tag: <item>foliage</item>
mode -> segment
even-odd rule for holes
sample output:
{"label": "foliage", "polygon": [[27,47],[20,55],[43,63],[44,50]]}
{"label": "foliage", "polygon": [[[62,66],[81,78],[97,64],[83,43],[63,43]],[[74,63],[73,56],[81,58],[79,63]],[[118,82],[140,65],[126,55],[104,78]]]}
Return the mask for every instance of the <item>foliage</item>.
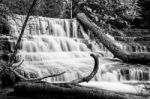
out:
{"label": "foliage", "polygon": [[[56,17],[63,18],[64,16],[66,17],[64,18],[69,17],[67,13],[65,12],[69,11],[68,8],[69,5],[68,4],[67,0],[38,0],[38,6],[36,6],[36,7],[32,13],[32,15],[36,15],[50,17]],[[11,12],[13,13],[25,15],[29,9],[32,2],[32,0],[4,0],[0,3],[8,7],[10,11]]]}
{"label": "foliage", "polygon": [[[87,12],[92,13],[93,17],[92,15],[93,19],[94,19],[100,22],[108,23],[114,25],[118,28],[123,25],[123,26],[130,22],[132,20],[138,17],[139,15],[138,11],[141,9],[137,6],[137,1],[139,0],[39,0],[38,6],[35,8],[32,14],[33,15],[37,15],[49,17],[67,18],[71,18],[71,3],[72,1],[74,5],[76,1],[77,2],[81,4],[81,5]],[[12,13],[21,14],[27,14],[27,12],[31,4],[31,0],[2,0],[1,3],[2,4],[8,7],[9,9]],[[119,24],[117,27],[115,23]]]}
{"label": "foliage", "polygon": [[138,25],[138,27],[141,28],[150,28],[150,17],[149,19],[150,15],[150,0],[139,0],[138,3],[140,4],[138,4],[141,8],[140,15],[141,13],[140,17],[141,15],[141,19],[140,20],[136,20],[135,25],[139,24]]}
{"label": "foliage", "polygon": [[131,21],[138,17],[139,15],[138,11],[140,10],[140,9],[137,4],[137,1],[139,0],[77,0],[79,1],[73,0],[74,4],[77,3],[79,4],[80,2],[80,9],[81,7],[83,11],[84,9],[84,12],[88,13],[90,17],[98,23],[109,24],[110,24],[116,27],[117,28],[124,28],[124,26],[128,26],[130,22]]}

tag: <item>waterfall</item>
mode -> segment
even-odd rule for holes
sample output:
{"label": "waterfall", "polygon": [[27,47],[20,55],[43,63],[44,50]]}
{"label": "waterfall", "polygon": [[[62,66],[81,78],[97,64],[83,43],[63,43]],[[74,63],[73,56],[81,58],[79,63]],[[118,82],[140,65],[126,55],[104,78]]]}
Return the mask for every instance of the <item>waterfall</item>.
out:
{"label": "waterfall", "polygon": [[[90,53],[94,52],[100,55],[99,62],[100,60],[99,67],[100,67],[97,74],[92,80],[95,81],[107,81],[111,82],[128,81],[150,81],[150,72],[149,74],[150,69],[142,70],[135,68],[129,68],[129,64],[122,63],[120,60],[111,58],[113,55],[102,45],[90,39],[89,35],[85,33],[85,32],[81,27],[79,32],[79,27],[76,19],[57,19],[53,18],[41,17],[31,16],[28,23],[23,37],[16,57],[18,61],[24,58],[24,61],[20,69],[27,73],[26,76],[30,78],[32,77],[32,73],[36,74],[39,78],[47,75],[54,74],[62,72],[67,72],[65,74],[58,77],[53,77],[44,80],[49,82],[64,81],[69,81],[83,77],[88,75],[92,71],[94,64],[94,60],[90,57]],[[12,27],[10,35],[12,39],[8,41],[11,42],[18,37],[23,23],[25,19],[25,15],[14,15],[15,20],[9,17],[9,21]],[[115,44],[125,50],[133,52],[141,52],[148,51],[147,47],[142,46],[132,47],[127,47],[130,46],[122,42],[116,41],[115,38],[108,34],[106,36],[113,40]],[[26,74],[22,72],[23,75]],[[82,37],[79,36],[82,35]]]}
{"label": "waterfall", "polygon": [[149,43],[149,38],[145,36],[141,37],[125,37],[115,36],[114,39],[118,41],[118,45],[123,49],[130,52],[142,53],[146,52],[150,52],[150,47],[148,41]]}
{"label": "waterfall", "polygon": [[[26,72],[27,77],[31,78],[31,73],[33,73],[40,77],[47,75],[54,74],[62,72],[67,72],[65,74],[58,77],[51,78],[45,80],[50,82],[57,81],[68,81],[76,79],[87,74],[85,73],[90,71],[90,69],[85,69],[90,66],[92,71],[93,61],[91,57],[90,58],[91,49],[88,48],[85,43],[81,42],[79,38],[78,37],[78,30],[77,21],[74,19],[68,20],[70,19],[57,19],[42,17],[37,17],[31,16],[25,30],[25,33],[22,39],[17,55],[17,59],[18,61],[24,58],[24,62],[20,68],[21,69]],[[11,36],[15,38],[19,36],[19,33],[21,29],[21,27],[25,19],[25,16],[21,15],[13,15],[15,16],[15,20],[9,17],[9,21],[12,27],[11,33]]]}

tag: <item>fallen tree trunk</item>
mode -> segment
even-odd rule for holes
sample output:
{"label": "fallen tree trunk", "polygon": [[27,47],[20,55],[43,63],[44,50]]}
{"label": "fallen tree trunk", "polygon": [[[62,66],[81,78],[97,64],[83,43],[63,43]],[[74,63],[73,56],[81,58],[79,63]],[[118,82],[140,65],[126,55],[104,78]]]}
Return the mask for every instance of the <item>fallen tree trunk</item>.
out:
{"label": "fallen tree trunk", "polygon": [[130,81],[128,85],[128,83],[126,84],[118,82],[108,82],[102,81],[98,82],[92,81],[88,83],[84,82],[85,83],[80,83],[80,85],[89,87],[90,88],[96,88],[101,90],[101,89],[110,91],[124,94],[130,94],[140,96],[145,96],[145,97],[149,96],[150,92],[149,94],[149,86],[148,84],[144,84],[146,85],[142,87],[142,86],[139,85],[141,84],[133,85],[137,83],[131,83]]}
{"label": "fallen tree trunk", "polygon": [[91,88],[79,86],[80,85],[68,84],[56,84],[42,83],[24,82],[20,82],[15,86],[14,93],[10,94],[14,96],[15,96],[30,97],[34,98],[34,97],[42,99],[42,98],[46,99],[44,98],[63,99],[137,99],[137,96],[128,94],[120,94],[115,92],[103,90]]}
{"label": "fallen tree trunk", "polygon": [[111,53],[113,53],[114,56],[120,59],[125,62],[132,63],[137,63],[146,64],[150,63],[150,54],[148,53],[130,53],[124,50],[119,47],[114,43],[113,42],[115,41],[113,41],[105,35],[104,30],[105,29],[102,29],[99,27],[89,19],[87,17],[84,13],[78,13],[77,16],[77,18],[82,25],[86,27],[92,31],[93,31],[93,35],[108,49]]}

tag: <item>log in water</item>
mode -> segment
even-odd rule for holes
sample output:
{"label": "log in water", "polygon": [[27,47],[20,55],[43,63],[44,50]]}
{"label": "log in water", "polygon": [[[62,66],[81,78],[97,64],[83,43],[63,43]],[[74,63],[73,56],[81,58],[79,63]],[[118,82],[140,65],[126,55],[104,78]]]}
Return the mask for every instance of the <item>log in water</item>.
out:
{"label": "log in water", "polygon": [[[99,65],[100,69],[96,75],[92,80],[93,82],[86,83],[82,83],[83,86],[94,87],[98,88],[112,91],[117,92],[137,94],[139,93],[134,89],[138,88],[139,92],[143,90],[143,87],[141,87],[121,84],[120,81],[150,81],[150,69],[146,66],[144,70],[142,66],[137,66],[140,68],[135,68],[134,64],[127,64],[123,63],[118,59],[114,59],[109,51],[101,44],[99,46],[93,41],[89,39],[87,34],[82,30],[82,34],[84,38],[79,38],[78,31],[77,21],[75,19],[71,20],[65,19],[54,19],[42,17],[36,17],[32,16],[25,30],[25,34],[20,45],[20,48],[17,54],[17,60],[25,59],[25,61],[19,69],[23,71],[21,74],[27,76],[25,77],[31,78],[33,73],[39,77],[42,77],[47,75],[60,73],[66,71],[65,74],[58,77],[48,78],[43,81],[50,82],[67,82],[86,76],[91,72],[93,68],[94,60],[90,57],[90,53],[97,53],[99,56]],[[24,21],[25,17],[23,16],[16,15],[17,19],[16,21],[12,20],[9,20],[10,24],[12,25],[11,34],[13,38],[18,37],[21,25]],[[125,50],[124,44],[114,41],[114,38],[109,35],[106,36],[110,38],[117,44],[115,45],[120,46]],[[88,39],[88,44],[81,41],[81,39]],[[15,42],[14,38],[7,40]],[[92,47],[88,47],[90,43]],[[97,50],[99,52],[93,52]],[[104,81],[107,83],[100,82]],[[114,89],[117,88],[119,89]]]}

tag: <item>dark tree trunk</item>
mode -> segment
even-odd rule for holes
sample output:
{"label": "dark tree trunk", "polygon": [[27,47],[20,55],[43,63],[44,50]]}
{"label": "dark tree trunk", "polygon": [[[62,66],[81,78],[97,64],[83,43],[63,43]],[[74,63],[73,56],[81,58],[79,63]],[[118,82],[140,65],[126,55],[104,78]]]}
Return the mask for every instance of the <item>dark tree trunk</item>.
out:
{"label": "dark tree trunk", "polygon": [[114,43],[113,42],[115,41],[113,41],[106,36],[104,32],[105,32],[104,29],[102,29],[99,27],[89,19],[87,17],[84,13],[78,13],[77,16],[77,18],[82,25],[86,27],[92,31],[93,31],[93,35],[108,49],[111,53],[113,53],[114,56],[120,59],[125,62],[134,63],[138,63],[145,64],[150,63],[150,54],[148,53],[130,53],[126,51],[125,51],[120,48]]}
{"label": "dark tree trunk", "polygon": [[120,94],[113,92],[104,90],[100,90],[84,87],[78,85],[70,84],[55,84],[43,83],[39,83],[23,82],[19,82],[15,87],[15,91],[10,95],[14,95],[25,97],[34,97],[42,99],[41,97],[43,97],[43,99],[51,98],[56,99],[88,99],[137,99],[137,96],[126,94]]}

